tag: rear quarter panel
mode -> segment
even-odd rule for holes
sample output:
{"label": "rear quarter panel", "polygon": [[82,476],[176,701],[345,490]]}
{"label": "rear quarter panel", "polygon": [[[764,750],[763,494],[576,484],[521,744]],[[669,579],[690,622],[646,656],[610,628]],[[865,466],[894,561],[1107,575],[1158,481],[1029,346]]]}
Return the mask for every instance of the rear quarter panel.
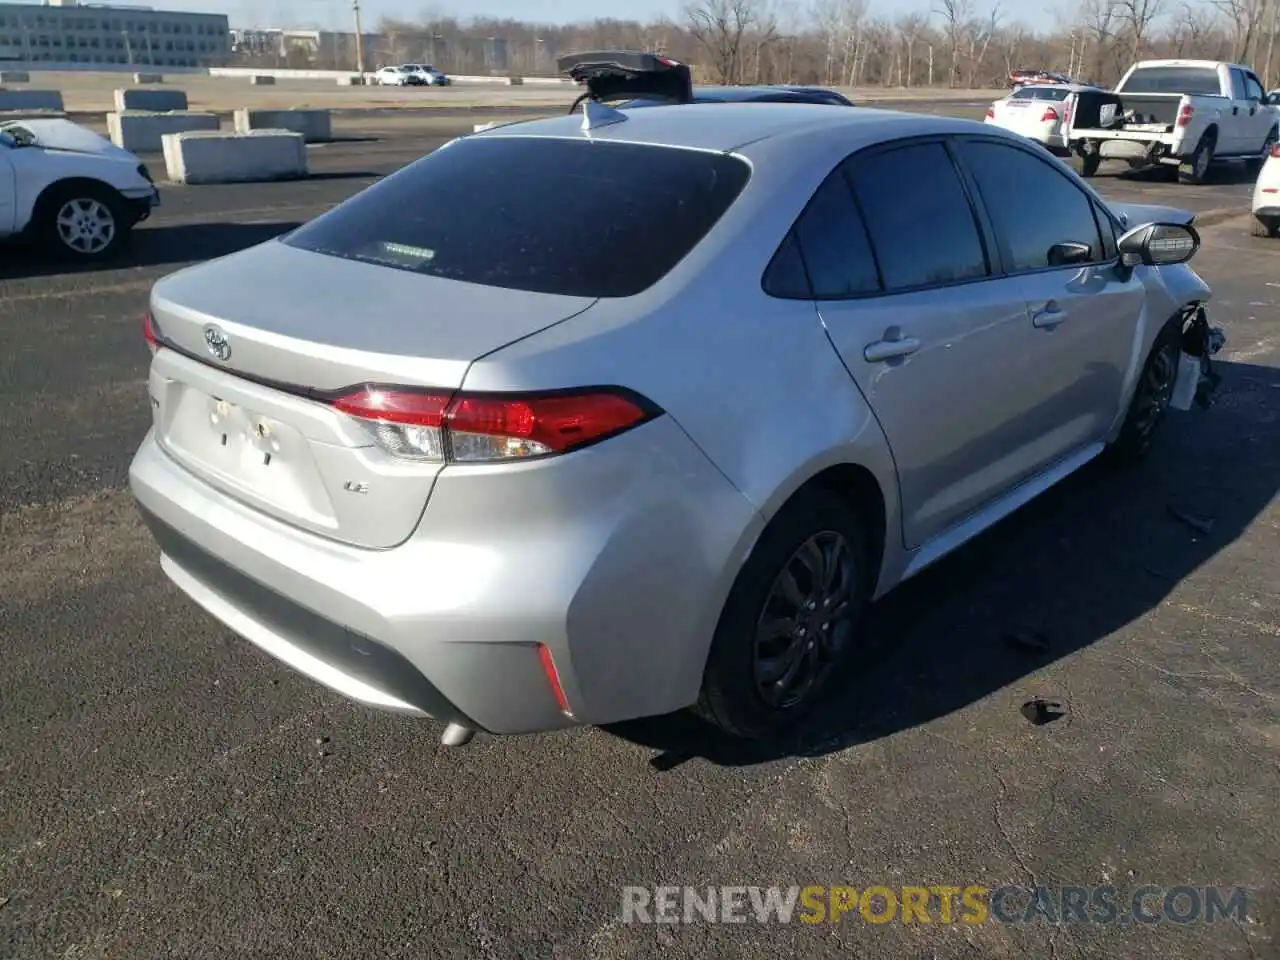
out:
{"label": "rear quarter panel", "polygon": [[[706,239],[659,284],[635,298],[602,301],[581,315],[476,362],[466,376],[466,390],[546,389],[577,384],[620,384],[639,391],[661,406],[767,521],[805,481],[827,467],[850,462],[867,468],[881,487],[889,529],[897,530],[897,487],[891,457],[878,423],[834,350],[812,302],[775,299],[765,295],[760,283],[768,263],[809,196],[851,148],[836,141],[790,157],[797,144],[764,142],[750,150],[758,171],[740,198]],[[755,534],[745,531],[720,594],[708,602],[717,615],[739,566],[748,553]],[[885,541],[900,543],[896,534]]]}

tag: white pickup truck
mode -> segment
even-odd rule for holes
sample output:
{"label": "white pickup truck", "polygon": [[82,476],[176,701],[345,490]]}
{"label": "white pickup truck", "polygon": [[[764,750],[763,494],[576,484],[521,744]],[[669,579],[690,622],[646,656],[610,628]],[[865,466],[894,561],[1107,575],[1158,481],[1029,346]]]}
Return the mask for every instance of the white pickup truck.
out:
{"label": "white pickup truck", "polygon": [[1132,167],[1161,164],[1178,166],[1183,183],[1203,183],[1214,161],[1245,160],[1259,168],[1280,136],[1280,115],[1271,105],[1258,76],[1248,67],[1223,62],[1188,60],[1154,60],[1140,62],[1131,67],[1113,91],[1082,91],[1073,95],[1068,120],[1062,127],[1062,146],[1081,157],[1084,177],[1094,176],[1102,159],[1124,160]]}

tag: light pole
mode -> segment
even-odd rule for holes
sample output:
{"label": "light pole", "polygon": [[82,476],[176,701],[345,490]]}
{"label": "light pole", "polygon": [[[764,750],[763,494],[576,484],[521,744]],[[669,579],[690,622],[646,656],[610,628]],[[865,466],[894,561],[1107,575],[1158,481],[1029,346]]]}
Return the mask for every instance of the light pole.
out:
{"label": "light pole", "polygon": [[357,71],[360,76],[362,85],[364,80],[364,68],[363,45],[360,4],[359,0],[352,0],[352,8],[354,13]]}

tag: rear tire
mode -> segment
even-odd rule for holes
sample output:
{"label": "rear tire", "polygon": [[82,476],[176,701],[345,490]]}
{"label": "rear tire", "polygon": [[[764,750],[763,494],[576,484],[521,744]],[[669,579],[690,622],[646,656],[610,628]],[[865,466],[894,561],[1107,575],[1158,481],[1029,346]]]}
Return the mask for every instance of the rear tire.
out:
{"label": "rear tire", "polygon": [[1211,168],[1215,143],[1215,138],[1207,132],[1201,139],[1191,156],[1179,166],[1179,178],[1182,183],[1190,185],[1200,185],[1207,181]]}
{"label": "rear tire", "polygon": [[1263,238],[1276,238],[1280,233],[1280,222],[1275,219],[1269,218],[1254,217],[1251,224],[1253,236]]}
{"label": "rear tire", "polygon": [[1084,178],[1091,178],[1095,176],[1099,169],[1102,157],[1097,152],[1090,154],[1085,154],[1082,158],[1082,164],[1081,173]]}
{"label": "rear tire", "polygon": [[742,739],[756,739],[793,730],[820,700],[834,678],[840,675],[858,641],[859,627],[872,590],[869,542],[863,521],[851,506],[830,492],[816,489],[802,492],[779,511],[763,532],[735,581],[716,628],[704,674],[702,693],[693,711],[718,728]]}
{"label": "rear tire", "polygon": [[1119,435],[1107,449],[1108,458],[1116,465],[1122,466],[1136,463],[1145,458],[1151,449],[1153,438],[1164,420],[1173,391],[1181,355],[1181,341],[1183,322],[1180,317],[1169,322],[1159,334],[1145,363]]}
{"label": "rear tire", "polygon": [[88,263],[112,259],[126,244],[135,221],[128,216],[125,202],[115,190],[104,184],[86,182],[53,185],[39,200],[32,226],[42,247],[51,255],[66,261]]}

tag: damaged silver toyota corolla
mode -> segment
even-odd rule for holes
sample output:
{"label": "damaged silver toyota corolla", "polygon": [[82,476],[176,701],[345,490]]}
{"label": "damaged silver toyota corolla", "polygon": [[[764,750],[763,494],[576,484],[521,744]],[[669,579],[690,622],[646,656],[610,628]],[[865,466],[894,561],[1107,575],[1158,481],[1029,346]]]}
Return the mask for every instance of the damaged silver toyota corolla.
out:
{"label": "damaged silver toyota corolla", "polygon": [[609,722],[689,708],[739,737],[762,737],[793,726],[862,652],[859,617],[871,603],[1101,454],[1127,460],[1146,454],[1168,409],[1206,402],[1219,335],[1206,322],[1209,289],[1187,264],[1200,244],[1189,213],[1109,206],[1064,165],[1015,135],[964,120],[799,104],[681,105],[622,112],[588,98],[580,115],[505,126],[452,142],[285,237],[169,276],[154,287],[147,325],[153,422],[129,476],[170,578],[206,611],[286,664],[360,702],[448,722],[444,742]]}

